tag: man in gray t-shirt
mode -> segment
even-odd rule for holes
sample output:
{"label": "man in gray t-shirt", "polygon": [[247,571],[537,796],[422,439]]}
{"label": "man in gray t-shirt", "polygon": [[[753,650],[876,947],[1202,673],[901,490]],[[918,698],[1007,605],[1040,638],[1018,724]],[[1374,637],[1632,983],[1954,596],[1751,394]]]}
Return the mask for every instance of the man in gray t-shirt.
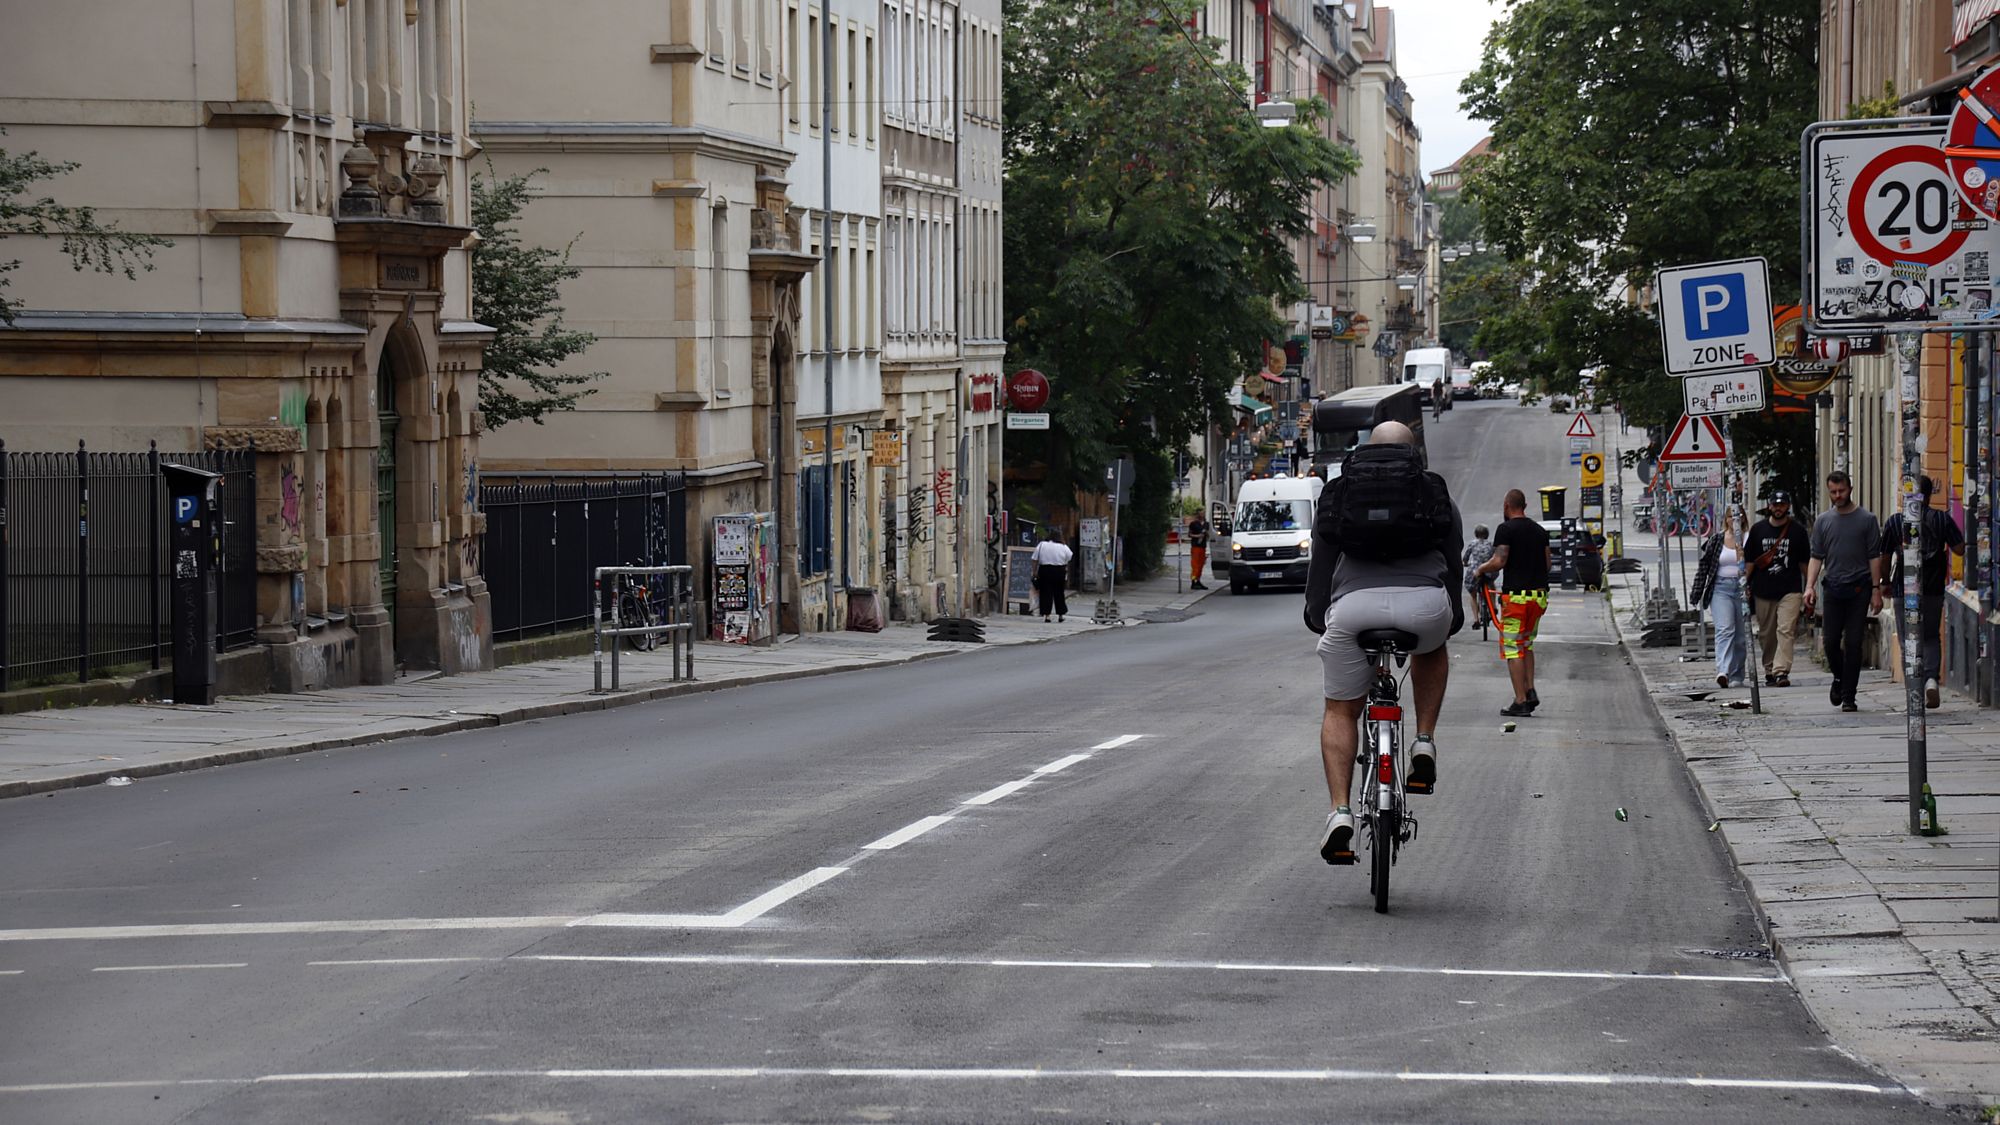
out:
{"label": "man in gray t-shirt", "polygon": [[1851,478],[1838,469],[1826,477],[1830,508],[1815,519],[1810,536],[1810,555],[1803,601],[1808,614],[1821,607],[1825,655],[1834,679],[1829,692],[1830,702],[1845,711],[1857,711],[1856,688],[1861,667],[1865,620],[1880,611],[1882,567],[1880,530],[1876,517],[1853,501]]}

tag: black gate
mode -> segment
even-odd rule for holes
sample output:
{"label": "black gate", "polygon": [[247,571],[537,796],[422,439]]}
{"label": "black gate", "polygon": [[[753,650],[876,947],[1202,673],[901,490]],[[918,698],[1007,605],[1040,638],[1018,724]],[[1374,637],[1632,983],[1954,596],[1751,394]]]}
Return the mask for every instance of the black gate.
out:
{"label": "black gate", "polygon": [[488,519],[482,548],[483,570],[490,595],[495,641],[586,626],[592,617],[591,590],[595,567],[619,565],[686,565],[685,476],[669,473],[598,479],[507,476],[482,478],[478,504]]}
{"label": "black gate", "polygon": [[0,442],[0,690],[90,677],[143,665],[158,669],[170,654],[169,561],[168,556],[169,500],[159,468],[164,461],[221,473],[223,513],[219,640],[224,649],[250,642],[255,629],[254,454],[250,452],[162,453],[89,453],[80,441],[75,453],[7,453]]}

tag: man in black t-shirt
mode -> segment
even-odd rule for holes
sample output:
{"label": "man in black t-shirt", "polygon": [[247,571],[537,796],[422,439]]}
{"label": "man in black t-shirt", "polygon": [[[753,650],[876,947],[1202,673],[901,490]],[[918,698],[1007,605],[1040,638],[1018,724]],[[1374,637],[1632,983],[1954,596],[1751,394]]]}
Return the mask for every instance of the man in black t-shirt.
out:
{"label": "man in black t-shirt", "polygon": [[[1963,554],[1964,536],[1947,513],[1930,507],[1935,483],[1926,475],[1917,482],[1924,506],[1917,537],[1920,554],[1919,583],[1919,662],[1927,709],[1941,705],[1937,680],[1941,667],[1941,622],[1949,553]],[[1903,634],[1904,618],[1900,602],[1903,586],[1903,554],[1906,524],[1902,512],[1895,513],[1883,524],[1882,551],[1892,560],[1891,575],[1884,584],[1888,601],[1898,606],[1896,617],[1899,639]]]}
{"label": "man in black t-shirt", "polygon": [[1766,686],[1788,687],[1797,630],[1803,606],[1804,573],[1810,554],[1810,538],[1804,527],[1791,518],[1790,494],[1779,490],[1769,498],[1766,517],[1753,525],[1745,539],[1744,557],[1749,560],[1750,588],[1761,648],[1761,658]]}
{"label": "man in black t-shirt", "polygon": [[1504,716],[1517,717],[1530,715],[1540,702],[1534,683],[1534,660],[1533,645],[1540,619],[1547,607],[1552,557],[1548,532],[1537,522],[1526,517],[1526,497],[1519,488],[1508,491],[1502,504],[1505,517],[1494,534],[1494,554],[1474,573],[1481,574],[1500,573],[1502,589],[1493,595],[1495,620],[1500,624],[1500,646],[1514,690],[1515,701],[1501,711]]}

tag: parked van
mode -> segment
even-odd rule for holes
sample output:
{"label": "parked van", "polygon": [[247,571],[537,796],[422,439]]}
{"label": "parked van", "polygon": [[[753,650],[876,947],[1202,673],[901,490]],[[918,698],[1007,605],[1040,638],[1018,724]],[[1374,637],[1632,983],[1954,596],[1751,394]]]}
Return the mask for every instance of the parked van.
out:
{"label": "parked van", "polygon": [[1447,410],[1451,401],[1450,371],[1452,356],[1448,347],[1410,349],[1405,352],[1402,367],[1402,382],[1415,384],[1434,401],[1441,401]]}
{"label": "parked van", "polygon": [[1239,492],[1229,547],[1229,578],[1231,594],[1241,594],[1265,585],[1305,586],[1309,568],[1314,507],[1326,482],[1316,476],[1280,476],[1244,482]]}

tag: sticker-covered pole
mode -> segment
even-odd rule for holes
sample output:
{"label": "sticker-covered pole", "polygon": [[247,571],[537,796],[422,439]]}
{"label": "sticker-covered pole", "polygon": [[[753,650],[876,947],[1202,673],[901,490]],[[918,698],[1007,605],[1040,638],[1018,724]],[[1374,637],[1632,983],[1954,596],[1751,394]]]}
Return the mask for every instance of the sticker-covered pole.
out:
{"label": "sticker-covered pole", "polygon": [[1923,793],[1927,780],[1927,735],[1922,676],[1919,598],[1920,565],[1919,534],[1926,505],[1918,490],[1918,478],[1921,474],[1920,419],[1921,334],[1903,331],[1894,338],[1900,365],[1899,404],[1902,427],[1902,470],[1899,496],[1903,521],[1903,541],[1897,545],[1903,578],[1897,593],[1897,618],[1901,627],[1901,646],[1906,702],[1906,722],[1910,832],[1914,835],[1922,833]]}
{"label": "sticker-covered pole", "polygon": [[1762,714],[1758,672],[1759,660],[1753,658],[1759,651],[1755,614],[1751,597],[1751,574],[1748,555],[1747,480],[1741,464],[1737,459],[1729,417],[1724,415],[1723,432],[1730,459],[1731,486],[1726,493],[1734,500],[1725,506],[1723,515],[1725,529],[1733,530],[1736,538],[1739,580],[1737,616],[1739,643],[1745,653],[1745,676],[1749,683],[1753,714]]}

